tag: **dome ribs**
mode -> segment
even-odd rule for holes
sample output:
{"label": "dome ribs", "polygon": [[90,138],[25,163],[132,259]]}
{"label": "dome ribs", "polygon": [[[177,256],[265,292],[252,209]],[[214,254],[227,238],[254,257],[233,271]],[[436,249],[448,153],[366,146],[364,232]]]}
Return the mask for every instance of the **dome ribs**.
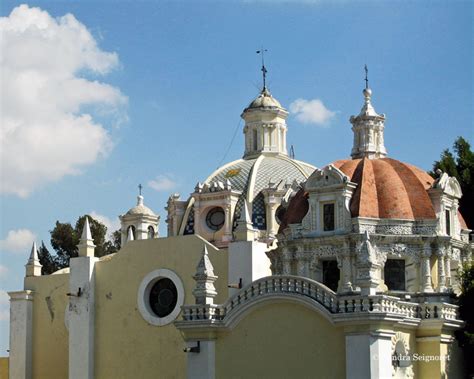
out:
{"label": "dome ribs", "polygon": [[[382,217],[380,211],[378,187],[377,184],[373,165],[371,160],[364,158],[359,164],[354,177],[354,182],[359,183],[358,187],[355,192],[358,192],[358,200],[357,197],[353,201],[358,203],[358,211],[357,216],[361,217],[378,218]],[[352,209],[352,203],[351,205],[351,211]]]}
{"label": "dome ribs", "polygon": [[414,172],[413,168],[399,161],[387,158],[383,160],[390,164],[397,174],[405,188],[406,198],[409,201],[413,219],[435,219],[436,217],[431,201],[427,192],[426,191],[426,185],[430,186],[426,181],[432,178],[428,174],[420,175],[420,172]]}
{"label": "dome ribs", "polygon": [[381,159],[372,161],[374,172],[377,179],[375,183],[377,189],[377,193],[379,204],[379,218],[400,219],[414,219],[414,216],[411,205],[404,182],[405,178],[399,176],[389,161],[384,159]]}

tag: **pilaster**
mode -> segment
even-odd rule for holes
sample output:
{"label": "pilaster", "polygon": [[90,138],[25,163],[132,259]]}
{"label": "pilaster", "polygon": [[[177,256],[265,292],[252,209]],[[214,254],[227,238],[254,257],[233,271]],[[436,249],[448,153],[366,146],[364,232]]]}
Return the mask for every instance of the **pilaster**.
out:
{"label": "pilaster", "polygon": [[9,292],[10,300],[10,344],[9,367],[9,379],[27,379],[32,378],[33,371],[32,364],[33,326],[33,292],[28,289],[23,291]]}
{"label": "pilaster", "polygon": [[94,378],[94,338],[95,316],[95,287],[94,268],[98,258],[86,256],[74,258],[70,259],[70,284],[69,305],[69,379],[90,379]]}

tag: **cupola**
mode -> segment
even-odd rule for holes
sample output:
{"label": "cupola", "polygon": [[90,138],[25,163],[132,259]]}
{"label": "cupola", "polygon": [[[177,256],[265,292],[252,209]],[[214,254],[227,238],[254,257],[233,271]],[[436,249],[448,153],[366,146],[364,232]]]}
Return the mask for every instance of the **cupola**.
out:
{"label": "cupola", "polygon": [[154,213],[151,209],[144,205],[144,198],[141,193],[141,184],[140,187],[140,192],[137,198],[137,205],[131,208],[126,214],[119,216],[121,223],[121,240],[122,246],[131,239],[129,238],[130,234],[133,236],[133,240],[158,238],[158,229],[160,217]]}

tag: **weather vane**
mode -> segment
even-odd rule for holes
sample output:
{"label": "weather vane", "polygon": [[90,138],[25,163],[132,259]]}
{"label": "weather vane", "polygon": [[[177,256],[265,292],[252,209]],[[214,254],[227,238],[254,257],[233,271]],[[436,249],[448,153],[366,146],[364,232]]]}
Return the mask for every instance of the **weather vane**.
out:
{"label": "weather vane", "polygon": [[261,49],[256,51],[257,54],[261,54],[262,62],[262,67],[261,69],[263,77],[263,90],[267,89],[266,88],[266,77],[267,69],[265,68],[264,57],[264,53],[268,51],[269,50],[265,49],[262,47]]}
{"label": "weather vane", "polygon": [[138,186],[139,192],[140,197],[142,194],[142,188],[143,188],[141,184],[139,184]]}
{"label": "weather vane", "polygon": [[368,89],[369,88],[368,85],[368,68],[366,63],[364,68],[365,70],[365,77],[366,87],[364,88]]}

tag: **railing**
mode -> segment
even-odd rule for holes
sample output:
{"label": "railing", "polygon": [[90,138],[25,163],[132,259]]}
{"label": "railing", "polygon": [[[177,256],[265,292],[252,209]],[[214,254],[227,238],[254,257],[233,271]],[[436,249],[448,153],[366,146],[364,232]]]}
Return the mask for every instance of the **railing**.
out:
{"label": "railing", "polygon": [[218,321],[222,320],[235,309],[258,298],[277,294],[303,296],[316,302],[333,314],[366,313],[392,314],[412,319],[434,319],[457,320],[457,306],[452,304],[438,302],[434,303],[416,303],[403,301],[396,297],[385,295],[374,295],[364,296],[358,295],[340,296],[324,285],[311,279],[294,276],[270,276],[258,280],[245,287],[230,298],[224,304],[188,305],[182,307],[182,316],[184,321],[192,321],[207,320]]}

